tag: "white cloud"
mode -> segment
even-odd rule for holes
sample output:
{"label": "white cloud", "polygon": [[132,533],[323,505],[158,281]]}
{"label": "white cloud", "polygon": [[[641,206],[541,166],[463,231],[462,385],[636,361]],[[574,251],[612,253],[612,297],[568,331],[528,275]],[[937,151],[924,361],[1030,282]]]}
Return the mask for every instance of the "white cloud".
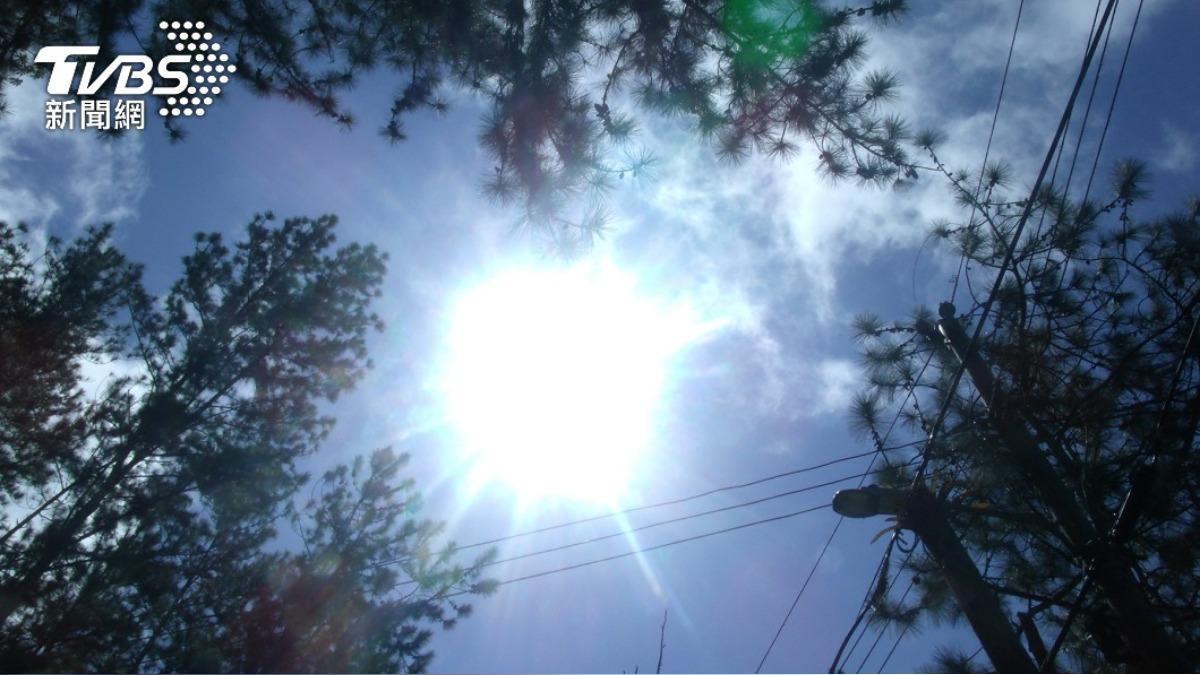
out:
{"label": "white cloud", "polygon": [[103,139],[84,133],[73,134],[71,138],[74,155],[73,167],[69,176],[69,189],[78,204],[76,224],[84,226],[106,222],[120,222],[136,216],[138,204],[150,183],[143,160],[142,132],[131,132],[118,139]]}
{"label": "white cloud", "polygon": [[105,222],[120,222],[134,217],[139,203],[149,183],[145,165],[142,132],[134,131],[116,139],[101,138],[96,133],[77,130],[44,130],[43,109],[46,98],[43,82],[32,78],[20,86],[7,88],[9,112],[0,118],[0,218],[8,222],[25,222],[35,229],[62,227],[70,229]]}
{"label": "white cloud", "polygon": [[1159,153],[1155,153],[1156,163],[1163,169],[1169,172],[1182,173],[1191,171],[1197,164],[1197,147],[1200,142],[1200,136],[1194,133],[1190,133],[1172,125],[1164,125],[1163,130],[1165,148]]}
{"label": "white cloud", "polygon": [[0,117],[0,221],[14,223],[23,221],[35,226],[43,225],[52,219],[60,209],[60,204],[53,194],[41,187],[36,186],[27,178],[31,163],[22,147],[41,130],[40,121],[35,114],[37,110],[34,98],[38,92],[35,86],[26,85],[18,87],[9,87],[6,93],[10,112]]}
{"label": "white cloud", "polygon": [[840,414],[846,411],[854,394],[861,384],[861,369],[852,361],[844,359],[830,359],[820,362],[817,368],[818,377],[818,399],[812,413],[817,415]]}
{"label": "white cloud", "polygon": [[128,358],[119,358],[108,360],[98,360],[91,358],[82,358],[78,361],[79,367],[79,387],[87,400],[93,401],[99,399],[105,388],[117,380],[123,378],[131,378],[135,381],[129,388],[137,400],[148,390],[145,378],[147,370],[144,362]]}
{"label": "white cloud", "polygon": [[[653,180],[638,189],[620,189],[615,221],[631,224],[617,247],[638,247],[642,265],[661,264],[668,284],[703,298],[702,303],[729,317],[753,353],[756,407],[784,411],[805,407],[822,412],[844,409],[858,372],[849,361],[804,362],[805,340],[826,344],[830,335],[843,334],[855,308],[837,305],[848,261],[863,262],[885,255],[914,255],[935,219],[964,217],[943,178],[929,173],[903,194],[845,183],[832,185],[817,174],[811,146],[788,164],[757,156],[736,167],[717,162],[713,149],[697,141],[686,126],[674,121],[643,119],[641,139],[662,161]],[[937,128],[948,135],[938,157],[951,168],[979,169],[1016,14],[1016,4],[1002,0],[973,3],[948,3],[923,9],[900,25],[874,31],[867,71],[882,68],[897,72],[903,87],[894,109],[920,128]],[[1023,12],[1004,102],[991,151],[991,160],[1012,164],[1015,190],[1026,189],[1033,181],[1076,76],[1093,19],[1092,3],[1029,3]],[[950,276],[958,260],[948,250],[926,250],[921,265],[935,285]],[[1106,67],[1118,62],[1133,19],[1133,7],[1117,12]],[[1143,40],[1162,4],[1145,7],[1138,39]],[[823,396],[811,401],[812,382],[822,382]],[[779,334],[779,323],[788,322],[786,339]]]}
{"label": "white cloud", "polygon": [[[42,83],[32,78],[24,84],[6,91],[10,112],[0,118],[0,220],[13,224],[23,222],[30,226],[29,244],[35,255],[45,248],[48,232],[55,231],[68,238],[79,227],[106,222],[118,222],[135,217],[137,206],[148,184],[140,132],[133,132],[120,139],[105,139],[77,130],[48,131],[43,128],[43,106],[46,98]],[[113,378],[142,376],[145,372],[144,365],[129,359],[103,361],[80,359],[80,389],[93,400]],[[144,389],[144,385],[135,385],[135,392]]]}

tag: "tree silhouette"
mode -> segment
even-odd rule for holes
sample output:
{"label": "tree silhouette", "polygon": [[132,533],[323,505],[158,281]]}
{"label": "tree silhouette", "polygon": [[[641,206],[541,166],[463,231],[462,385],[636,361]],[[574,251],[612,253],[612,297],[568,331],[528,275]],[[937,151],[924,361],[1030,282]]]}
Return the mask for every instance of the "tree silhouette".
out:
{"label": "tree silhouette", "polygon": [[[1001,421],[985,406],[970,380],[951,392],[951,379],[959,364],[933,326],[934,315],[925,309],[894,325],[866,315],[857,321],[870,388],[854,405],[860,429],[878,440],[893,410],[916,439],[927,435],[943,399],[950,397],[949,415],[936,443],[928,447],[930,486],[951,505],[953,524],[971,550],[984,576],[1004,598],[1035,659],[1044,660],[1064,626],[1068,627],[1059,657],[1068,657],[1071,671],[1140,667],[1104,599],[1086,579],[1090,551],[1071,545],[1036,492],[1005,457],[1008,451],[996,432],[998,424],[1023,424],[1045,440],[1042,448],[1063,486],[1122,558],[1133,566],[1150,604],[1193,663],[1200,657],[1200,617],[1195,610],[1200,587],[1200,531],[1196,448],[1200,411],[1200,336],[1195,335],[1200,308],[1200,202],[1161,218],[1141,219],[1135,206],[1146,196],[1144,165],[1130,160],[1119,165],[1106,201],[1073,201],[1051,187],[1036,196],[1031,217],[977,349],[1020,410]],[[1007,168],[988,166],[976,193],[974,177],[944,170],[970,217],[962,222],[936,224],[933,232],[964,256],[957,316],[971,334],[1025,202],[1006,197]],[[874,596],[877,619],[912,621],[925,612],[944,619],[959,616],[936,563],[917,552],[903,570],[915,578],[918,601],[901,606],[887,598],[887,588]],[[901,451],[890,456],[894,485],[908,486],[913,476]],[[918,377],[927,358],[930,370]]]}
{"label": "tree silhouette", "polygon": [[[855,26],[864,19],[891,20],[904,12],[903,0],[875,0],[859,8],[829,9],[816,0],[537,0],[452,0],[447,2],[314,0],[300,4],[281,0],[181,0],[86,3],[62,1],[28,4],[0,19],[0,33],[10,36],[0,46],[0,81],[34,73],[30,50],[50,44],[100,44],[108,57],[119,39],[131,32],[152,56],[169,53],[167,36],[153,28],[158,18],[203,20],[235,56],[238,76],[260,93],[285,97],[343,125],[353,125],[356,117],[341,100],[368,71],[384,69],[397,83],[382,135],[392,142],[406,139],[405,116],[421,109],[446,110],[448,89],[473,91],[488,107],[479,138],[495,162],[483,185],[496,198],[520,200],[524,219],[565,250],[589,243],[604,227],[603,195],[623,176],[643,173],[654,158],[636,151],[619,152],[638,127],[627,106],[684,118],[727,159],[739,162],[754,150],[784,159],[794,154],[805,140],[815,146],[818,164],[828,176],[879,183],[915,178],[902,144],[909,134],[903,121],[882,111],[879,105],[894,96],[896,81],[889,73],[860,73],[867,37]],[[174,135],[183,133],[175,118],[165,118]]]}
{"label": "tree silhouette", "polygon": [[[440,526],[415,518],[418,501],[411,482],[397,479],[405,458],[384,449],[324,476],[322,497],[300,510],[292,498],[306,479],[294,463],[315,450],[334,422],[317,408],[354,384],[368,365],[364,339],[381,321],[369,310],[384,275],[385,257],[372,246],[333,247],[335,218],[290,219],[275,227],[269,214],[252,220],[243,241],[229,245],[217,234],[199,234],[181,276],[159,302],[142,288],[139,269],[109,244],[111,227],[94,228],[70,245],[54,240],[35,256],[18,229],[0,223],[0,502],[3,507],[0,537],[0,660],[6,670],[262,670],[349,670],[420,669],[428,660],[429,622],[450,625],[470,608],[453,600],[459,594],[487,592],[476,567],[451,564],[448,550],[433,547]],[[303,534],[304,551],[289,551],[274,545],[277,524],[289,518]],[[86,381],[81,366],[87,361],[118,365],[104,382]]]}

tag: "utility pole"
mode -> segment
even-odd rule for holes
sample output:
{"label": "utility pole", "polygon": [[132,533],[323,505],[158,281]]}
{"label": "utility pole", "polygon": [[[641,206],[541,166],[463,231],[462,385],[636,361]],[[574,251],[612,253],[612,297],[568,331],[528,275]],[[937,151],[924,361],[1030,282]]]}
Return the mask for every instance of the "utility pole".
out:
{"label": "utility pole", "polygon": [[964,367],[991,413],[994,429],[1000,436],[1011,460],[1048,508],[1084,569],[1093,579],[1110,604],[1137,663],[1132,664],[1136,669],[1163,672],[1190,672],[1192,668],[1171,639],[1147,601],[1130,567],[1122,561],[1110,542],[1089,519],[1041,450],[1039,440],[1049,449],[1055,448],[1051,440],[1037,437],[1029,428],[1019,406],[992,376],[991,369],[976,352],[970,350],[970,341],[955,317],[955,307],[943,302],[939,309],[938,330]]}
{"label": "utility pole", "polygon": [[833,508],[839,514],[848,517],[861,518],[884,514],[897,516],[899,525],[916,533],[941,569],[959,605],[992,663],[999,672],[1037,672],[1037,666],[1022,646],[996,596],[984,580],[951,526],[939,501],[922,486],[908,490],[897,490],[870,486],[866,488],[839,491],[834,497]]}

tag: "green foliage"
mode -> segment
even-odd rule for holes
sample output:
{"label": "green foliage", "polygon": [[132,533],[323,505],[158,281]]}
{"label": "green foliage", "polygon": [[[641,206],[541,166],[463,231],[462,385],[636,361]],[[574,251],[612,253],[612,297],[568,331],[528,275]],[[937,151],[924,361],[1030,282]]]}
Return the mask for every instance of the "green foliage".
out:
{"label": "green foliage", "polygon": [[928,150],[934,149],[945,141],[945,137],[944,133],[936,130],[926,129],[917,133],[914,139],[914,144],[921,148]]}
{"label": "green foliage", "polygon": [[[31,251],[22,229],[0,224],[0,471],[0,659],[8,670],[67,671],[416,670],[428,663],[429,625],[449,626],[470,609],[452,598],[481,591],[476,564],[464,569],[431,547],[439,527],[414,517],[418,504],[412,483],[398,478],[405,459],[384,450],[327,474],[320,497],[299,511],[292,499],[305,480],[295,461],[315,451],[333,423],[318,407],[352,386],[367,368],[366,337],[382,324],[369,308],[382,282],[386,258],[371,245],[334,246],[335,218],[274,220],[270,214],[253,219],[243,240],[229,244],[218,234],[198,235],[180,277],[159,301],[141,287],[141,270],[110,245],[110,227],[94,228],[70,245],[52,239],[40,255]],[[304,552],[278,550],[276,525],[289,519],[304,533]],[[82,363],[113,364],[114,374],[99,383],[83,380]],[[401,573],[412,582],[403,594],[397,590]]]}
{"label": "green foliage", "polygon": [[[471,583],[476,571],[452,563],[453,547],[434,549],[441,525],[412,519],[420,505],[411,480],[399,480],[399,472],[408,458],[385,449],[374,452],[367,463],[362,457],[326,473],[318,487],[322,496],[308,505],[309,525],[300,527],[304,540],[304,552],[275,563],[259,581],[248,607],[237,615],[225,638],[239,646],[226,667],[237,672],[423,672],[432,656],[427,647],[432,631],[426,624],[451,629],[458,619],[470,616],[471,606],[447,597],[489,590]],[[402,594],[395,589],[408,580],[413,589]],[[485,564],[490,558],[484,557],[475,564]]]}
{"label": "green foliage", "polygon": [[[1135,567],[1151,604],[1193,660],[1200,655],[1200,617],[1194,610],[1200,589],[1200,511],[1196,439],[1200,421],[1200,366],[1195,338],[1188,349],[1188,337],[1200,311],[1200,221],[1194,208],[1154,219],[1140,219],[1134,209],[1146,194],[1144,164],[1125,161],[1117,166],[1107,203],[1079,204],[1049,186],[1036,196],[1030,218],[978,349],[1020,410],[1019,422],[1048,440],[1043,449],[1061,479],[1062,486]],[[879,319],[858,322],[869,388],[854,412],[868,434],[900,412],[912,441],[923,438],[942,402],[950,400],[939,443],[927,448],[929,484],[948,503],[954,524],[983,574],[1008,603],[1031,614],[1046,643],[1053,643],[1073,602],[1082,602],[1082,612],[1067,634],[1062,657],[1084,670],[1127,668],[1128,651],[1097,628],[1111,622],[1095,592],[1079,600],[1080,557],[1053,522],[1048,507],[1005,457],[1009,451],[996,435],[997,420],[967,377],[955,390],[949,386],[960,364],[940,343],[929,316],[913,320],[913,331],[928,338],[902,344],[880,329]],[[1001,263],[1025,202],[1003,195],[1007,171],[989,165],[980,184],[942,168],[975,221],[936,224],[934,234],[951,241],[968,262],[958,297],[973,301],[963,287],[985,296]],[[936,582],[935,565],[918,551],[908,564],[923,579],[915,606],[935,617],[948,615],[946,590]],[[1132,520],[1116,531],[1117,515],[1133,487],[1146,498],[1131,501]],[[969,336],[980,307],[969,304],[955,312]],[[919,388],[906,383],[907,374],[930,358],[930,369]],[[900,391],[914,396],[901,411]]]}
{"label": "green foliage", "polygon": [[933,662],[921,671],[931,673],[953,673],[966,674],[984,672],[973,664],[971,656],[957,649],[943,646],[938,648],[935,652]]}
{"label": "green foliage", "polygon": [[[370,3],[347,0],[167,0],[94,3],[58,0],[24,5],[0,18],[0,91],[5,80],[34,74],[31,50],[50,44],[100,44],[103,60],[112,56],[114,42],[131,34],[154,56],[169,53],[171,45],[154,26],[159,19],[201,18],[236,57],[237,77],[259,93],[284,97],[344,126],[356,120],[341,98],[371,71],[386,71],[397,82],[381,135],[393,143],[407,139],[406,117],[420,110],[445,111],[450,90],[470,91],[488,104],[479,139],[495,162],[483,183],[488,195],[521,203],[524,219],[561,249],[584,247],[601,233],[594,214],[603,204],[592,186],[646,170],[646,157],[616,151],[634,135],[638,122],[621,108],[632,97],[645,111],[689,119],[701,137],[713,140],[719,156],[738,162],[756,151],[784,159],[796,153],[804,140],[816,147],[820,168],[829,176],[882,184],[916,177],[902,145],[910,136],[904,124],[879,109],[897,91],[896,77],[884,72],[859,74],[868,41],[859,27],[865,21],[887,22],[904,14],[904,2],[876,0],[859,7],[833,9],[816,0],[708,0],[629,2],[622,0],[470,0]],[[165,118],[173,136],[183,137],[177,119]]]}

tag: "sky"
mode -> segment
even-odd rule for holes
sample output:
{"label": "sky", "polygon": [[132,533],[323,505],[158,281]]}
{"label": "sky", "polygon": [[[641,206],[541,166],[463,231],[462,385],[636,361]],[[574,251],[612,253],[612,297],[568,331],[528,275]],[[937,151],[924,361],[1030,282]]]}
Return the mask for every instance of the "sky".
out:
{"label": "sky", "polygon": [[[188,140],[173,145],[155,125],[115,141],[43,128],[44,79],[33,78],[9,92],[10,112],[0,120],[0,219],[31,224],[34,237],[74,235],[91,223],[115,222],[117,242],[132,259],[145,263],[147,286],[159,292],[176,276],[196,230],[236,234],[256,212],[271,210],[280,216],[338,214],[340,240],[375,242],[392,257],[378,311],[388,325],[369,345],[376,367],[351,394],[329,409],[340,420],[323,451],[305,464],[319,470],[386,444],[411,454],[410,471],[427,498],[425,515],[447,522],[447,536],[465,544],[594,515],[605,509],[564,495],[530,502],[502,481],[477,481],[447,415],[446,373],[452,369],[454,316],[463,296],[509,269],[556,266],[515,223],[515,214],[481,196],[479,182],[490,161],[475,142],[482,105],[460,93],[446,115],[418,114],[409,121],[409,140],[393,147],[375,133],[387,112],[387,76],[378,75],[346,100],[363,121],[347,132],[286,101],[260,98],[236,84],[204,118],[186,120]],[[947,298],[956,256],[925,242],[931,221],[961,216],[944,183],[929,176],[902,192],[828,181],[818,176],[810,146],[787,164],[758,156],[731,167],[677,122],[640,115],[640,142],[661,159],[652,176],[620,184],[611,204],[613,231],[587,258],[621,269],[659,306],[688,308],[701,329],[673,353],[650,420],[649,439],[619,500],[622,508],[671,499],[872,450],[869,442],[851,433],[846,415],[851,396],[862,387],[850,320],[865,310],[893,320]],[[663,611],[668,611],[664,671],[752,672],[838,519],[826,510],[506,586],[475,603],[475,615],[434,638],[433,671],[648,672],[657,662]],[[871,29],[870,66],[896,70],[903,86],[895,108],[917,126],[945,131],[940,157],[956,168],[979,166],[1019,3],[990,0],[970,3],[916,3],[902,23]],[[1154,196],[1145,213],[1178,205],[1196,189],[1200,92],[1191,45],[1200,23],[1200,5],[1186,0],[1146,1],[1100,162],[1100,175],[1118,158],[1135,155],[1148,161]],[[991,157],[1011,163],[1016,187],[1030,186],[1073,83],[1096,5],[1088,0],[1028,1],[1023,14]],[[825,671],[855,614],[887,539],[872,541],[882,522],[847,521],[838,532],[764,667],[765,671]],[[835,486],[498,566],[488,573],[506,580],[828,503]],[[868,458],[626,519],[628,528],[863,472]],[[926,626],[902,640],[887,669],[914,671],[942,644],[975,651],[972,635],[958,627]],[[503,543],[501,558],[614,533],[623,524],[617,518]],[[1138,3],[1126,0],[1119,7],[1094,106],[1105,112]],[[1079,153],[1090,164],[1103,115],[1095,113]],[[896,635],[889,632],[863,668],[878,670]],[[848,664],[856,668],[875,636],[870,633]]]}

